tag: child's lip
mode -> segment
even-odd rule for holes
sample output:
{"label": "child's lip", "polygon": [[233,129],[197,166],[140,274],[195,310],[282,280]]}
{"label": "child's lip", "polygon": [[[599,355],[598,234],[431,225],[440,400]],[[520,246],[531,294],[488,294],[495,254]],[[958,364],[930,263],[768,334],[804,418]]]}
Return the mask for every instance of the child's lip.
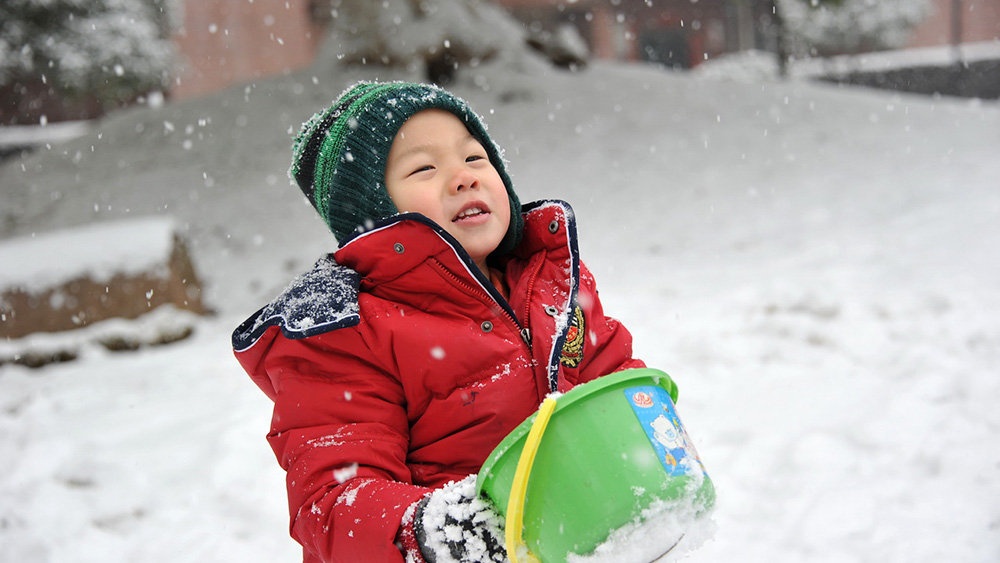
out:
{"label": "child's lip", "polygon": [[[452,222],[460,221],[469,217],[474,217],[480,214],[488,214],[492,212],[487,205],[480,201],[474,201],[468,203],[462,207],[458,213],[453,217]],[[479,209],[479,213],[475,213],[470,215],[462,215],[469,211]]]}

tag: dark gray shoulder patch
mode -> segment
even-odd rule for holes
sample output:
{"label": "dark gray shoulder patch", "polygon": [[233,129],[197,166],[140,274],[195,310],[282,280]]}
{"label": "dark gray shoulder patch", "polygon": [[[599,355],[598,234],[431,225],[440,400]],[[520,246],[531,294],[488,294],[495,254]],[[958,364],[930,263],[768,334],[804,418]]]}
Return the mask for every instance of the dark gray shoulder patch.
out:
{"label": "dark gray shoulder patch", "polygon": [[312,269],[299,276],[275,299],[249,318],[234,331],[232,340],[235,351],[251,347],[270,326],[278,326],[286,338],[299,339],[358,324],[360,320],[358,299],[360,275],[351,269],[337,264],[331,255],[326,255],[316,262]]}

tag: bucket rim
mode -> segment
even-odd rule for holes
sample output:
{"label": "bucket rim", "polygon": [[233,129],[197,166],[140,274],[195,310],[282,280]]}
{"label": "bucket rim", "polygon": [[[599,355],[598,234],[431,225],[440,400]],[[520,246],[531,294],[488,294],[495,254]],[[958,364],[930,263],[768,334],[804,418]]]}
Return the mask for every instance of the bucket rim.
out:
{"label": "bucket rim", "polygon": [[[675,404],[678,397],[678,387],[667,373],[659,369],[645,367],[643,368],[631,368],[603,376],[591,381],[577,386],[564,393],[557,395],[553,394],[556,404],[551,416],[554,418],[560,410],[567,408],[587,397],[610,387],[635,380],[646,379],[659,379],[661,385],[666,382],[664,387]],[[477,494],[482,494],[488,480],[487,476],[492,474],[492,469],[513,445],[525,438],[528,433],[537,414],[537,410],[526,419],[520,423],[493,449],[479,470],[477,477]]]}

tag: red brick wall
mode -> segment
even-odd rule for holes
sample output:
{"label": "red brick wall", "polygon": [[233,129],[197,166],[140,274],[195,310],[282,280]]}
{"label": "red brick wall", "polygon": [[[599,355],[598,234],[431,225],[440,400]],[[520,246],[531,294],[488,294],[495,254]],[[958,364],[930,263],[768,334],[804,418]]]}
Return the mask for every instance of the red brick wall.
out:
{"label": "red brick wall", "polygon": [[170,94],[176,99],[196,96],[220,90],[232,84],[283,73],[308,65],[313,59],[324,34],[323,28],[311,20],[309,2],[302,0],[184,0],[181,7],[180,28],[175,35],[182,66],[178,71]]}
{"label": "red brick wall", "polygon": [[[961,0],[961,28],[962,43],[979,42],[1000,39],[1000,0]],[[921,47],[951,44],[952,34],[952,10],[953,0],[932,0],[933,13],[923,24],[916,29],[908,47]]]}

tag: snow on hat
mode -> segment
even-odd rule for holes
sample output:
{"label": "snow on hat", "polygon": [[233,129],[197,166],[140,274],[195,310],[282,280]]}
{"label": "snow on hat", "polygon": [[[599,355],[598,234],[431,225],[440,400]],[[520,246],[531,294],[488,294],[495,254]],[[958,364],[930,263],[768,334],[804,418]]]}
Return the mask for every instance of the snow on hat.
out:
{"label": "snow on hat", "polygon": [[293,159],[289,172],[338,240],[344,242],[361,226],[398,214],[398,210],[390,198],[385,185],[385,172],[388,154],[396,134],[405,121],[418,112],[428,109],[446,110],[457,116],[485,149],[491,163],[499,174],[506,188],[511,208],[511,220],[506,234],[495,252],[508,253],[519,241],[523,227],[520,204],[506,170],[501,150],[488,136],[485,125],[464,100],[436,86],[401,82],[382,83],[360,82],[345,91],[333,105],[307,121],[293,141]]}

